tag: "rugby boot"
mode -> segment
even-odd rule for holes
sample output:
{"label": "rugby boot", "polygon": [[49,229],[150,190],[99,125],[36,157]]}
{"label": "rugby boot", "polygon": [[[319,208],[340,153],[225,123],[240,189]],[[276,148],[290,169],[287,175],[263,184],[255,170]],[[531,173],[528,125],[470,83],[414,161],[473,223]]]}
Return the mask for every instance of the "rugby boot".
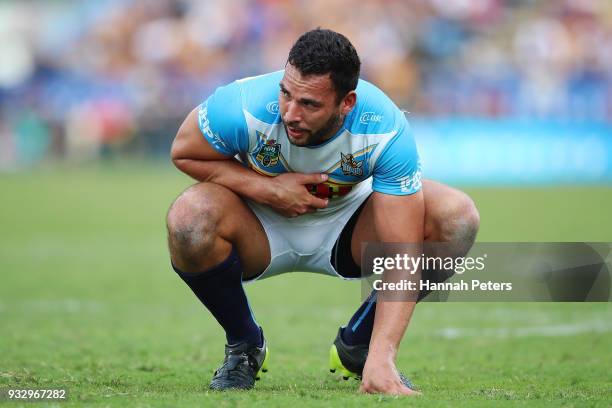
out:
{"label": "rugby boot", "polygon": [[[334,373],[338,370],[342,375],[344,380],[351,378],[361,380],[363,370],[368,355],[369,345],[349,345],[344,342],[341,335],[344,328],[341,326],[330,350],[330,359],[329,357],[330,372]],[[399,373],[401,381],[404,385],[412,390],[416,390],[414,385],[404,374]]]}
{"label": "rugby boot", "polygon": [[220,391],[234,389],[248,390],[254,387],[255,381],[260,379],[260,374],[267,372],[268,350],[266,340],[264,338],[262,347],[249,345],[245,342],[234,345],[225,345],[225,358],[223,364],[215,371],[209,389]]}

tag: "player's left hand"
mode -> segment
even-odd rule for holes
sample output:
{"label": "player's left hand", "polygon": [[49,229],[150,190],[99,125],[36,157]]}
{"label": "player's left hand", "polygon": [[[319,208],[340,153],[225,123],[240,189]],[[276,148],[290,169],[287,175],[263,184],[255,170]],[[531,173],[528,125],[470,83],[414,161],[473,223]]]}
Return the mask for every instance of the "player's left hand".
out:
{"label": "player's left hand", "polygon": [[365,393],[377,393],[393,395],[417,396],[422,394],[409,388],[404,385],[401,380],[395,365],[391,359],[382,358],[371,358],[368,355],[362,376],[362,382],[359,391]]}

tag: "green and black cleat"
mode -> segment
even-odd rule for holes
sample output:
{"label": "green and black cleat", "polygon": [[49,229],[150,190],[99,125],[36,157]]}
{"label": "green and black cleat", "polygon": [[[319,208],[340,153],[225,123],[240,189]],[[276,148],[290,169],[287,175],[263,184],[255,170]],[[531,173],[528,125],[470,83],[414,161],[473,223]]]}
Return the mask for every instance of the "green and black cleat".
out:
{"label": "green and black cleat", "polygon": [[330,370],[333,374],[338,371],[342,375],[345,380],[352,378],[360,380],[368,353],[369,345],[356,345],[352,346],[345,343],[342,339],[341,335],[343,328],[341,327],[338,332],[330,351]]}
{"label": "green and black cleat", "polygon": [[223,364],[215,371],[211,382],[209,388],[213,390],[221,391],[235,389],[247,390],[253,388],[256,380],[259,380],[261,373],[267,372],[267,362],[269,354],[265,338],[262,347],[250,346],[246,343],[241,343],[234,345],[225,345],[225,358]]}
{"label": "green and black cleat", "polygon": [[[369,347],[368,345],[349,345],[344,342],[341,335],[343,328],[341,326],[331,348],[329,362],[331,373],[339,372],[342,376],[344,380],[348,380],[349,378],[353,378],[357,380],[361,380],[364,366],[367,359]],[[404,385],[412,390],[416,390],[414,385],[407,377],[400,373],[400,378]]]}

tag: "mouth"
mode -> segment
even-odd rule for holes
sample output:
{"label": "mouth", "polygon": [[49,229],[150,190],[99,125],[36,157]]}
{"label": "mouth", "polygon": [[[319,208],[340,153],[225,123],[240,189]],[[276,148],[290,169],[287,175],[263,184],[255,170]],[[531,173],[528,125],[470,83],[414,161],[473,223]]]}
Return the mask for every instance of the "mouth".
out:
{"label": "mouth", "polygon": [[293,138],[299,138],[305,135],[306,133],[306,131],[302,129],[290,127],[288,126],[285,128],[287,129],[287,133]]}

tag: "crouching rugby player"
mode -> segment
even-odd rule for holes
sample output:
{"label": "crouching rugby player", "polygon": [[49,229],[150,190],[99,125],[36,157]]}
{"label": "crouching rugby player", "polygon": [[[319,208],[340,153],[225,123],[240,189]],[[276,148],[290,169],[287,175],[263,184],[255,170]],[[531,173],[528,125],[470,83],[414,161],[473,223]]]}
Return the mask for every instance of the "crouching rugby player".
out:
{"label": "crouching rugby player", "polygon": [[[239,80],[219,88],[187,116],[173,143],[171,155],[176,167],[198,181],[175,200],[167,215],[170,255],[174,270],[224,329],[227,341],[224,361],[215,373],[209,387],[216,390],[252,388],[261,371],[266,371],[268,351],[262,328],[258,325],[243,289],[243,283],[294,271],[322,273],[346,279],[360,278],[361,242],[449,242],[447,256],[464,256],[474,242],[480,219],[472,200],[462,192],[433,181],[423,180],[415,141],[404,113],[377,87],[359,78],[361,60],[347,37],[329,30],[317,29],[304,33],[291,48],[284,70]],[[361,392],[416,395],[411,382],[395,368],[396,354],[417,300],[381,302],[374,291],[339,331],[331,348],[330,369],[361,379]]]}

